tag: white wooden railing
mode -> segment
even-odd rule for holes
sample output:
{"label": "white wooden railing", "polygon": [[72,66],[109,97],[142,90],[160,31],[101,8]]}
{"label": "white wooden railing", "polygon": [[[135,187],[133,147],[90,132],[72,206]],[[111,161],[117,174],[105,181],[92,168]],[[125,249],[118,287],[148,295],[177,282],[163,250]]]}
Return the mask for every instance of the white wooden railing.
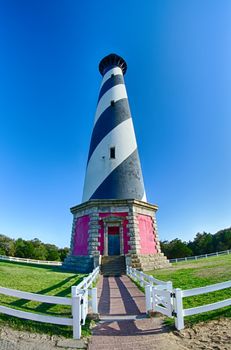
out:
{"label": "white wooden railing", "polygon": [[73,339],[80,339],[81,335],[81,327],[85,322],[90,307],[93,313],[98,313],[97,302],[97,288],[92,288],[93,283],[95,282],[99,274],[99,266],[93,272],[86,277],[76,286],[72,286],[71,290],[72,294],[71,298],[67,297],[61,297],[37,294],[21,291],[3,287],[0,287],[0,294],[11,296],[23,299],[46,303],[64,305],[70,305],[72,310],[72,317],[69,318],[45,315],[27,312],[11,308],[4,306],[0,306],[0,313],[1,313],[16,317],[35,321],[55,324],[73,326]]}
{"label": "white wooden railing", "polygon": [[137,282],[143,287],[145,288],[146,312],[159,312],[169,317],[175,317],[175,327],[179,330],[184,329],[184,317],[214,310],[231,305],[231,298],[213,303],[186,309],[183,308],[183,298],[212,292],[224,289],[231,287],[231,281],[224,282],[203,287],[185,290],[181,290],[180,288],[173,289],[172,283],[171,281],[167,282],[156,279],[154,277],[147,275],[142,272],[128,266],[127,267],[127,275]]}
{"label": "white wooden railing", "polygon": [[231,305],[231,298],[213,303],[191,308],[185,309],[183,307],[183,298],[208,293],[224,289],[231,287],[231,281],[226,281],[228,282],[224,282],[203,287],[190,289],[186,290],[182,290],[178,288],[173,290],[173,297],[174,295],[173,304],[175,316],[175,325],[178,330],[184,329],[184,317],[193,315],[214,310],[222,308]]}
{"label": "white wooden railing", "polygon": [[31,259],[15,257],[10,256],[0,255],[0,260],[11,261],[15,262],[19,262],[35,264],[49,265],[60,266],[62,265],[62,262],[56,261],[51,261],[41,260]]}
{"label": "white wooden railing", "polygon": [[[147,314],[152,308],[152,305],[153,291],[158,289],[159,290],[164,290],[171,291],[173,287],[172,282],[170,281],[164,281],[157,279],[150,275],[148,275],[144,273],[143,272],[129,266],[127,266],[127,274],[130,278],[136,282],[138,282],[140,286],[145,288],[145,296],[146,310]],[[159,312],[161,312],[160,309]]]}
{"label": "white wooden railing", "polygon": [[146,285],[164,285],[169,287],[167,288],[172,288],[172,282],[170,281],[164,281],[157,279],[150,275],[148,275],[143,272],[131,267],[132,266],[127,266],[126,271],[127,275],[132,279],[140,284],[141,287],[143,287]]}
{"label": "white wooden railing", "polygon": [[231,254],[231,250],[224,250],[226,251],[221,251],[212,253],[204,254],[196,256],[190,256],[182,258],[178,258],[170,259],[168,260],[172,263],[175,263],[185,261],[194,260],[198,260],[202,258],[208,258],[214,256],[226,255]]}

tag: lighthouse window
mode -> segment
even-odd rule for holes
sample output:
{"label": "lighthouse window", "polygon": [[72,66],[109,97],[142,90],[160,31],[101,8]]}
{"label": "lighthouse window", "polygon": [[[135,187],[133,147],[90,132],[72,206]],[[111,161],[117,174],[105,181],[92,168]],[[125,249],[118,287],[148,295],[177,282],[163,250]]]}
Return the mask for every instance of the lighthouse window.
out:
{"label": "lighthouse window", "polygon": [[111,159],[115,159],[115,147],[111,147],[110,150],[110,157]]}
{"label": "lighthouse window", "polygon": [[111,106],[113,107],[115,105],[115,101],[113,100],[111,100]]}

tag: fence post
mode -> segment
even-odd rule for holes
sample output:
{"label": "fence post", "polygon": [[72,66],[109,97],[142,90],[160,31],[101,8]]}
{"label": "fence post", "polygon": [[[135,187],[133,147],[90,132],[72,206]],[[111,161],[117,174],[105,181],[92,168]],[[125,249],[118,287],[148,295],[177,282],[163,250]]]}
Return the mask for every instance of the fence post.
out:
{"label": "fence post", "polygon": [[84,325],[85,325],[86,315],[87,317],[88,311],[88,289],[84,289],[83,292],[82,296],[81,309],[81,324]]}
{"label": "fence post", "polygon": [[183,306],[182,291],[180,288],[176,288],[178,289],[175,289],[175,310],[174,310],[176,313],[175,323],[175,327],[179,330],[184,329],[184,323]]}
{"label": "fence post", "polygon": [[77,294],[78,289],[77,288],[76,286],[72,286],[72,306],[73,324],[73,338],[76,339],[80,339],[81,337],[81,304],[80,306],[81,300],[81,295]]}
{"label": "fence post", "polygon": [[148,284],[150,285],[146,285],[145,288],[145,297],[146,309],[146,313],[149,313],[147,312],[152,310],[152,285]]}
{"label": "fence post", "polygon": [[92,309],[93,313],[98,313],[98,309],[97,294],[97,288],[92,288],[91,292],[92,302]]}
{"label": "fence post", "polygon": [[166,288],[168,291],[172,291],[173,290],[173,286],[172,281],[168,281],[166,284]]}
{"label": "fence post", "polygon": [[155,313],[156,309],[156,296],[157,288],[158,287],[154,286],[152,288],[152,309]]}
{"label": "fence post", "polygon": [[140,274],[140,286],[143,287],[144,285],[144,281],[143,274]]}

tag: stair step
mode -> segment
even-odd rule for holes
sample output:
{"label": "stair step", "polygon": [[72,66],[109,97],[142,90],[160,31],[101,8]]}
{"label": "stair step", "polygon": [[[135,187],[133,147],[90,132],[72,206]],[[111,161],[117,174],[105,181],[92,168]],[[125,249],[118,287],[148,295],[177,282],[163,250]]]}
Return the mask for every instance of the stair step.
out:
{"label": "stair step", "polygon": [[103,258],[102,256],[101,267],[101,272],[105,277],[120,276],[126,273],[126,269],[125,258],[124,256],[104,256]]}

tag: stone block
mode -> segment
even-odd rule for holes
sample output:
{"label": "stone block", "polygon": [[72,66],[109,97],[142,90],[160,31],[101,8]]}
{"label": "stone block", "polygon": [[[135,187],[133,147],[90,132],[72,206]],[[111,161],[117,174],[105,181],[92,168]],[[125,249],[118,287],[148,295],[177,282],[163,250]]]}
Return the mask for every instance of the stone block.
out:
{"label": "stone block", "polygon": [[98,244],[98,237],[96,237],[90,236],[88,240],[88,243],[92,243],[97,242]]}
{"label": "stone block", "polygon": [[90,228],[88,231],[90,235],[98,235],[99,230],[94,228]]}

